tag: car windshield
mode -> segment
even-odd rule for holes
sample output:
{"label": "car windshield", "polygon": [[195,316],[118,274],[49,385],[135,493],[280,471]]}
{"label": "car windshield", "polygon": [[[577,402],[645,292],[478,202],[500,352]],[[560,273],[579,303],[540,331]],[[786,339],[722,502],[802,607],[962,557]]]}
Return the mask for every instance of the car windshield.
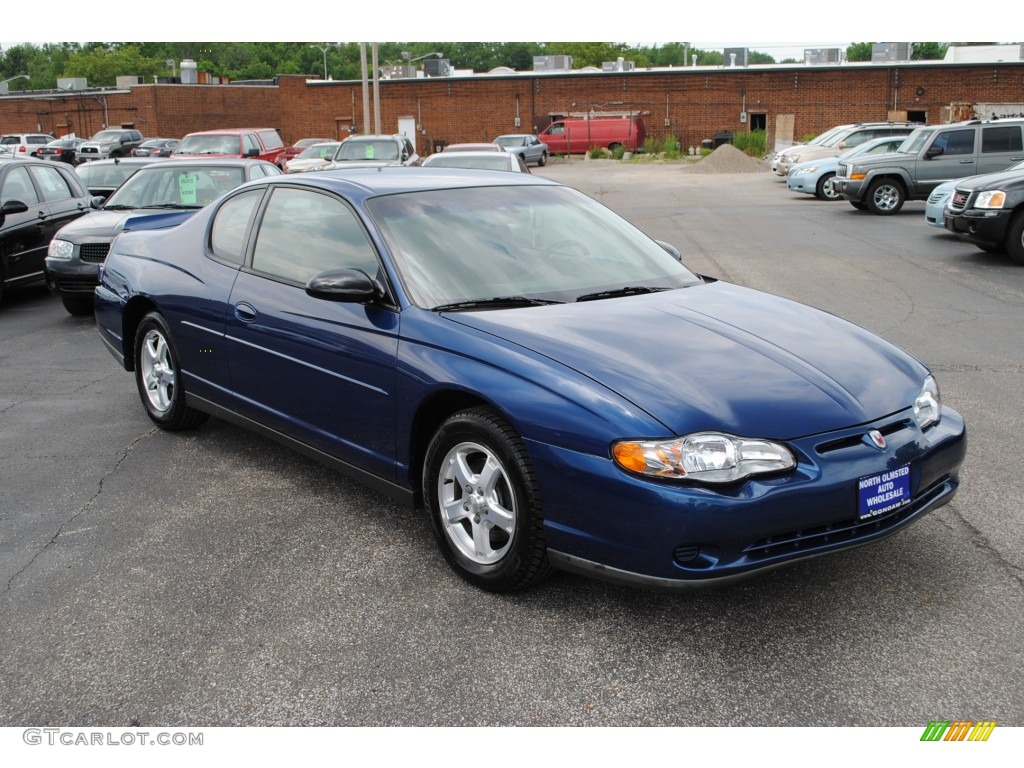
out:
{"label": "car windshield", "polygon": [[337,159],[343,161],[368,161],[381,160],[387,161],[399,159],[398,146],[393,140],[367,140],[365,141],[347,141],[343,143]]}
{"label": "car windshield", "polygon": [[139,170],[141,166],[122,163],[86,163],[76,167],[76,171],[87,187],[96,188],[111,188],[119,186],[126,179]]}
{"label": "car windshield", "polygon": [[494,143],[507,148],[513,148],[523,146],[525,145],[525,141],[523,137],[513,136],[501,136],[496,138]]}
{"label": "car windshield", "polygon": [[94,135],[91,140],[95,142],[110,142],[119,141],[122,135],[122,131],[102,131]]}
{"label": "car windshield", "polygon": [[337,143],[331,144],[321,144],[312,146],[306,149],[297,155],[295,159],[330,159],[341,144]]}
{"label": "car windshield", "polygon": [[240,154],[240,141],[238,136],[232,135],[194,135],[183,140],[175,150],[175,154],[230,154],[235,155]]}
{"label": "car windshield", "polygon": [[186,166],[166,166],[162,164],[153,164],[130,178],[108,198],[104,205],[105,208],[124,208],[175,207],[198,208],[203,207],[245,181],[242,167],[227,167],[206,165]]}
{"label": "car windshield", "polygon": [[934,132],[935,128],[919,128],[912,132],[899,146],[896,151],[902,153],[916,153],[922,148]]}
{"label": "car windshield", "polygon": [[653,240],[613,212],[579,192],[566,187],[525,185],[425,191],[383,196],[368,201],[369,212],[389,245],[405,288],[416,305],[426,308],[505,297],[553,301],[576,301],[579,297],[606,291],[642,292],[684,287],[701,281]]}

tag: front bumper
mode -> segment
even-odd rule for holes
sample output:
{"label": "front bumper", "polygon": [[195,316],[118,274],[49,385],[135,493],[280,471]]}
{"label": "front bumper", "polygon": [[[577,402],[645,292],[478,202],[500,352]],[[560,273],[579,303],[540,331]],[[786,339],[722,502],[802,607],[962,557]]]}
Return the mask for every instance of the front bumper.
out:
{"label": "front bumper", "polygon": [[971,242],[992,246],[1000,246],[1005,242],[1006,234],[1013,212],[1008,210],[990,210],[966,209],[961,212],[953,213],[948,209],[944,212],[943,224],[947,230]]}
{"label": "front bumper", "polygon": [[833,181],[833,187],[844,199],[854,202],[861,202],[865,196],[866,186],[864,180],[860,179],[850,179],[837,175]]}
{"label": "front bumper", "polygon": [[[90,295],[99,283],[99,268],[105,258],[106,250],[109,250],[109,242],[98,244],[86,244],[86,258],[83,258],[82,245],[75,244],[72,260],[46,258],[44,264],[46,283],[52,294],[60,297]],[[102,258],[96,258],[102,253]]]}
{"label": "front bumper", "polygon": [[798,174],[800,175],[789,174],[787,177],[787,188],[791,191],[815,195],[817,182],[820,177],[813,174]]}
{"label": "front bumper", "polygon": [[[717,487],[654,481],[627,475],[606,458],[586,455],[528,441],[544,501],[546,539],[551,563],[556,567],[618,582],[664,589],[683,589],[724,584],[797,561],[867,544],[895,533],[951,500],[959,485],[959,469],[966,454],[966,431],[961,416],[947,407],[940,422],[922,433],[906,411],[878,422],[788,442],[799,458],[797,469],[784,475],[751,479],[736,485]],[[874,517],[861,520],[858,514],[858,479],[906,465],[910,468],[910,503]],[[882,452],[861,440],[872,427],[884,431],[889,446]]]}

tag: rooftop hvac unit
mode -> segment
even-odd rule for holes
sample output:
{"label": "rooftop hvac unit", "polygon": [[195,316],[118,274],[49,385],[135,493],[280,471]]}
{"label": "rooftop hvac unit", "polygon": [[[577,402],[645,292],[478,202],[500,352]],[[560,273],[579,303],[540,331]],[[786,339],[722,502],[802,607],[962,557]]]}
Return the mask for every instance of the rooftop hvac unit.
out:
{"label": "rooftop hvac unit", "polygon": [[392,80],[399,79],[416,78],[416,67],[407,65],[389,65],[380,67],[380,78],[383,80]]}
{"label": "rooftop hvac unit", "polygon": [[424,61],[423,70],[426,77],[445,77],[451,75],[452,68],[449,60],[445,59],[428,59]]}
{"label": "rooftop hvac unit", "polygon": [[144,82],[144,78],[140,76],[118,76],[116,79],[116,87],[119,89],[128,89],[136,85],[143,84]]}
{"label": "rooftop hvac unit", "polygon": [[534,71],[570,71],[572,68],[572,55],[553,55],[551,56],[535,56],[533,60],[533,67]]}
{"label": "rooftop hvac unit", "polygon": [[839,48],[815,48],[811,49],[804,49],[804,61],[808,64],[839,64],[842,60],[842,50]]}
{"label": "rooftop hvac unit", "polygon": [[612,72],[635,71],[635,62],[631,61],[626,61],[620,56],[615,62],[603,62],[601,68],[603,72]]}
{"label": "rooftop hvac unit", "polygon": [[85,90],[87,87],[87,78],[57,78],[57,88],[60,90],[67,90],[72,91]]}
{"label": "rooftop hvac unit", "polygon": [[872,45],[872,63],[886,63],[910,60],[910,43],[877,43]]}

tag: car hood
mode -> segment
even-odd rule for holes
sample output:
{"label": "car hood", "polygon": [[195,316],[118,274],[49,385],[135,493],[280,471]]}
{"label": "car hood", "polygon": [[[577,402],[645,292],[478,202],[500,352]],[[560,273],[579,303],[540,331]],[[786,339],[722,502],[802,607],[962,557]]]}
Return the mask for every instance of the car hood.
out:
{"label": "car hood", "polygon": [[854,324],[810,307],[742,287],[719,282],[655,294],[516,310],[451,313],[445,317],[544,355],[609,388],[665,425],[675,435],[707,429],[774,439],[790,439],[871,422],[911,406],[928,372],[923,365],[899,348]]}
{"label": "car hood", "polygon": [[315,159],[295,159],[288,161],[287,168],[289,172],[302,172],[322,169],[328,166],[331,161],[324,159],[317,158]]}
{"label": "car hood", "polygon": [[955,186],[960,189],[979,190],[990,188],[998,188],[1009,183],[1017,183],[1024,182],[1024,170],[1019,169],[1017,170],[1000,172],[975,176],[959,180],[955,182]]}
{"label": "car hood", "polygon": [[65,225],[56,236],[61,240],[78,241],[112,239],[122,231],[131,220],[150,219],[158,220],[163,219],[169,222],[175,222],[192,214],[199,209],[187,210],[138,209],[125,211],[111,211],[97,210],[80,217]]}

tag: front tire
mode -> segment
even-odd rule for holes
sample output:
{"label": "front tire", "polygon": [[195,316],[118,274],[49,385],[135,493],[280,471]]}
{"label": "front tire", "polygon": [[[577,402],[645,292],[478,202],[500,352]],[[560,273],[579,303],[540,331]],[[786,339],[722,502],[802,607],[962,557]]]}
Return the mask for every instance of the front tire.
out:
{"label": "front tire", "polygon": [[142,402],[150,419],[164,430],[171,431],[187,430],[198,426],[207,420],[208,414],[192,408],[187,405],[177,356],[166,320],[158,312],[151,312],[142,319],[136,332],[134,365],[137,385]]}
{"label": "front tire", "polygon": [[1007,231],[1006,240],[1006,252],[1011,259],[1018,264],[1024,266],[1024,211],[1019,211],[1011,221]]}
{"label": "front tire", "polygon": [[423,473],[423,493],[442,552],[449,563],[465,580],[487,591],[506,592],[524,589],[542,581],[550,572],[543,535],[542,506],[531,463],[524,444],[510,424],[489,408],[479,407],[457,412],[441,425],[427,449]]}
{"label": "front tire", "polygon": [[93,298],[90,294],[85,296],[62,296],[61,300],[64,307],[69,314],[75,316],[83,316],[92,314],[94,309]]}
{"label": "front tire", "polygon": [[547,152],[543,152],[540,157],[538,161],[538,166],[541,167],[545,166],[547,164],[548,156]]}
{"label": "front tire", "polygon": [[865,200],[870,211],[879,215],[891,215],[897,213],[902,207],[906,199],[906,193],[902,185],[897,181],[886,179],[879,179],[870,185]]}
{"label": "front tire", "polygon": [[834,184],[835,173],[827,173],[817,182],[815,195],[819,199],[829,201],[834,201],[842,198]]}

